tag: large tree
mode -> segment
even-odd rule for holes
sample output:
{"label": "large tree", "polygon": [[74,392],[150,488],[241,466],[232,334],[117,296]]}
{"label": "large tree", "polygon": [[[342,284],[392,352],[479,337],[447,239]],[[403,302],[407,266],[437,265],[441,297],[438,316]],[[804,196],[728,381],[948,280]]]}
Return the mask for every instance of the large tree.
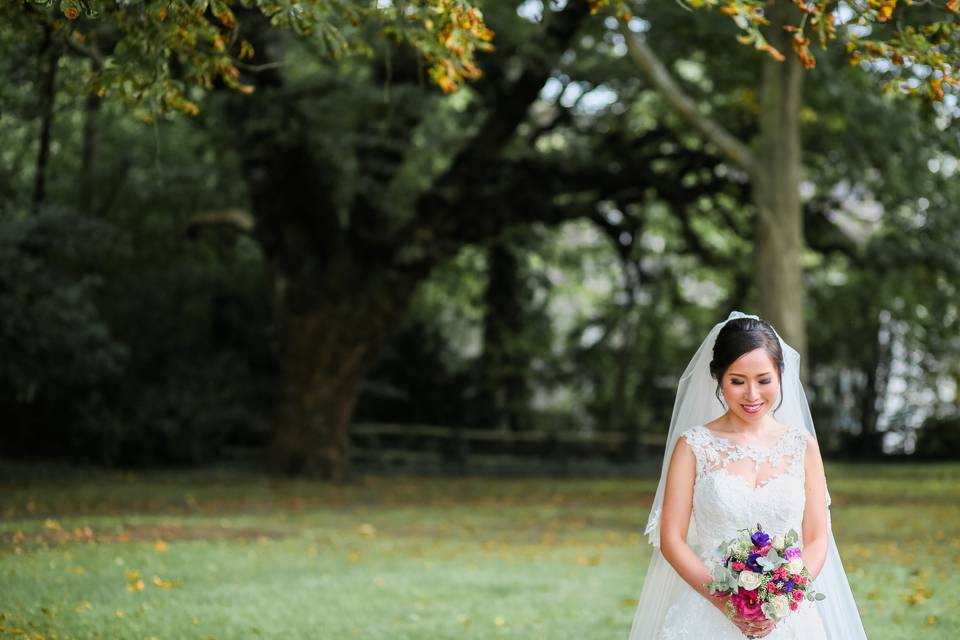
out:
{"label": "large tree", "polygon": [[[502,38],[495,52],[481,61],[483,76],[471,89],[475,94],[468,134],[459,139],[459,151],[410,199],[408,207],[398,208],[389,187],[400,178],[411,137],[431,111],[416,90],[416,68],[402,65],[402,52],[392,51],[390,73],[391,99],[366,104],[352,154],[361,184],[344,199],[336,184],[343,160],[311,141],[309,116],[296,105],[297,88],[277,70],[258,74],[256,96],[231,98],[228,111],[244,161],[258,236],[274,276],[283,323],[283,412],[277,428],[276,454],[289,470],[313,469],[340,481],[349,475],[349,424],[360,381],[407,310],[415,289],[436,265],[469,244],[495,237],[510,225],[590,215],[600,184],[560,166],[537,166],[506,153],[554,66],[589,13],[585,5],[573,3],[540,25],[524,23],[505,11],[489,13],[497,32],[515,30],[514,39]],[[259,53],[253,62],[266,69],[279,50],[268,43],[271,32],[252,23],[247,36]],[[521,48],[535,42],[539,56],[522,56]],[[555,204],[557,193],[565,193],[574,204]]]}
{"label": "large tree", "polygon": [[[890,76],[888,86],[940,100],[959,81],[951,75],[958,68],[960,35],[954,20],[959,4],[951,0],[936,8],[897,7],[897,0],[846,3],[830,0],[811,2],[780,0],[694,0],[689,3],[692,7],[718,8],[743,30],[740,40],[767,54],[761,63],[757,125],[753,140],[742,140],[701,110],[638,32],[642,23],[634,21],[629,2],[617,0],[613,3],[621,20],[620,31],[636,64],[669,104],[731,163],[749,176],[755,213],[755,268],[762,314],[778,328],[783,336],[801,353],[806,379],[807,345],[803,268],[804,236],[800,191],[802,154],[801,145],[802,70],[817,66],[810,48],[811,37],[817,38],[824,49],[831,40],[841,39],[854,63]],[[608,3],[604,0],[593,2],[595,10]],[[895,16],[898,28],[887,28]]]}

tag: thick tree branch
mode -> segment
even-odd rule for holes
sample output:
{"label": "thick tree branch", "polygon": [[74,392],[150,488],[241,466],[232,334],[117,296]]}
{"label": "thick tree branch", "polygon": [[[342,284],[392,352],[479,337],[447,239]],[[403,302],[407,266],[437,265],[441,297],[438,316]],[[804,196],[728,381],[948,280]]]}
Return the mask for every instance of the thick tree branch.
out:
{"label": "thick tree branch", "polygon": [[619,30],[625,39],[630,56],[665,100],[673,106],[679,114],[701,133],[706,139],[716,145],[728,159],[750,175],[754,175],[756,161],[750,149],[717,122],[699,112],[694,101],[683,91],[660,60],[641,38],[631,31],[626,24],[621,23]]}

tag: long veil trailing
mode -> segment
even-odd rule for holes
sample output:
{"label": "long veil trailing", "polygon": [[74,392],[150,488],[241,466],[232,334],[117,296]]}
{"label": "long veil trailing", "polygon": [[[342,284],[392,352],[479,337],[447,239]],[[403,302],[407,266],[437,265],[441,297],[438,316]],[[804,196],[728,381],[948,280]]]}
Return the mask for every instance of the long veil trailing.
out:
{"label": "long veil trailing", "polygon": [[[725,413],[714,395],[716,384],[710,374],[709,367],[716,338],[723,325],[735,318],[745,317],[758,318],[734,311],[722,322],[715,325],[704,340],[681,376],[666,443],[660,479],[645,531],[653,550],[628,640],[652,640],[663,625],[667,610],[680,594],[684,581],[660,552],[660,518],[669,463],[678,437],[688,428],[710,422]],[[865,640],[866,636],[835,542],[830,517],[830,495],[826,492],[828,535],[828,549],[825,563],[815,582],[816,590],[825,594],[827,599],[815,603],[829,640]],[[784,369],[782,377],[782,403],[775,413],[777,421],[792,426],[803,426],[816,438],[813,421],[799,375],[800,355],[778,335],[784,358]],[[696,545],[694,523],[691,518],[687,541],[692,546]]]}

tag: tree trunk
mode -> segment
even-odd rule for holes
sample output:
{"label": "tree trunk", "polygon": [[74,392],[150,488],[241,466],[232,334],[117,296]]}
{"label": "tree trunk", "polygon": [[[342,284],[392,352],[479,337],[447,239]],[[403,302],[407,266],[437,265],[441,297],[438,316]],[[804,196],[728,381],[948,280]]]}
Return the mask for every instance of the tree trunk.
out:
{"label": "tree trunk", "polygon": [[[857,443],[853,450],[857,457],[867,459],[878,459],[882,457],[884,433],[879,430],[879,421],[883,398],[886,394],[885,388],[886,372],[889,367],[890,328],[885,326],[879,314],[875,314],[867,326],[869,335],[873,337],[864,362],[863,371],[865,379],[860,396],[860,432],[854,439]],[[887,332],[888,339],[885,344],[882,338],[883,332]]]}
{"label": "tree trunk", "polygon": [[32,201],[34,211],[38,209],[45,199],[46,191],[46,176],[50,150],[56,91],[56,75],[59,58],[59,51],[53,40],[53,34],[51,29],[47,27],[40,54],[43,92],[40,97],[41,101],[41,123],[38,153],[34,181],[34,189]]}
{"label": "tree trunk", "polygon": [[518,263],[517,251],[521,251],[510,241],[516,232],[490,242],[488,249],[488,280],[485,293],[486,309],[484,324],[482,366],[493,403],[491,420],[502,431],[520,431],[522,418],[529,405],[529,392],[527,376],[529,365],[529,357],[524,344],[524,300],[530,298],[522,280],[522,268]]}
{"label": "tree trunk", "polygon": [[100,98],[95,95],[90,95],[85,99],[82,153],[82,160],[80,176],[81,183],[80,187],[79,208],[85,213],[92,216],[96,211],[96,166],[99,138],[99,118],[101,103]]}
{"label": "tree trunk", "polygon": [[275,432],[272,455],[275,466],[288,473],[315,472],[341,484],[350,478],[349,422],[357,396],[364,363],[371,347],[354,339],[341,340],[342,327],[336,317],[321,310],[313,310],[285,320],[284,334],[286,342],[282,360],[282,379],[279,424]]}
{"label": "tree trunk", "polygon": [[772,4],[769,16],[771,22],[769,42],[786,56],[782,63],[768,57],[764,62],[761,89],[761,108],[756,154],[757,160],[753,177],[753,198],[757,211],[755,255],[761,316],[771,322],[783,339],[799,352],[801,359],[801,378],[807,379],[807,341],[804,318],[803,250],[804,244],[802,211],[799,195],[801,154],[800,131],[801,84],[802,74],[801,62],[791,51],[790,34],[782,29],[796,9],[791,3],[781,0]]}

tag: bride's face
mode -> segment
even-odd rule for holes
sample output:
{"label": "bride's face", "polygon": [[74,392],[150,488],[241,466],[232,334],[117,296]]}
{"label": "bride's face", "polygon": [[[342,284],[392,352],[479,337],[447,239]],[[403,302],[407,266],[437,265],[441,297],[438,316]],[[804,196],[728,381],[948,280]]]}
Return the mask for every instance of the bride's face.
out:
{"label": "bride's face", "polygon": [[733,413],[746,422],[759,422],[775,405],[779,392],[779,374],[776,366],[765,349],[759,348],[744,354],[732,363],[724,373],[721,388],[726,404]]}

